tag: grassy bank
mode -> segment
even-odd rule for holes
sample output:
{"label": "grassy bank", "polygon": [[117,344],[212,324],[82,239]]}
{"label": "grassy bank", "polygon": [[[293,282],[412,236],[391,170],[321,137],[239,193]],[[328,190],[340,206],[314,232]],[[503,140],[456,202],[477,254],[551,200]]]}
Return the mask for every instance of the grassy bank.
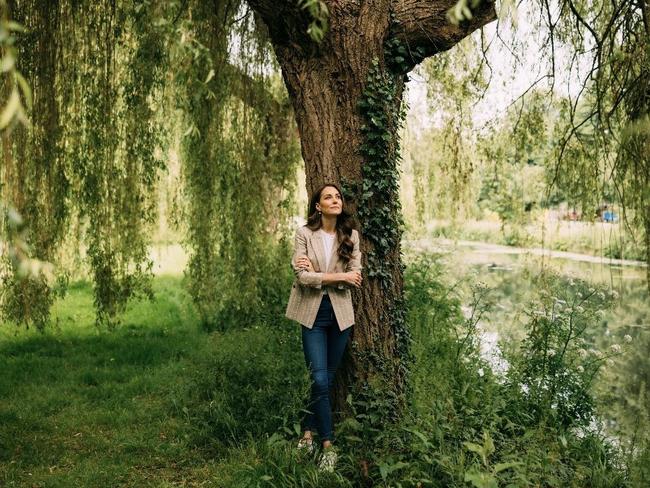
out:
{"label": "grassy bank", "polygon": [[[156,277],[156,300],[132,304],[117,331],[98,331],[93,324],[91,288],[77,283],[53,311],[58,327],[43,334],[33,331],[16,331],[5,323],[0,332],[0,485],[28,487],[113,487],[374,486],[490,487],[495,486],[585,486],[602,487],[643,486],[635,483],[645,475],[632,458],[623,459],[598,432],[574,431],[580,420],[565,413],[561,425],[553,416],[552,408],[531,411],[534,399],[521,394],[517,376],[536,374],[523,367],[541,358],[514,352],[526,359],[506,382],[497,378],[479,356],[475,323],[463,319],[460,299],[444,280],[445,270],[432,259],[419,261],[407,271],[408,320],[414,338],[411,406],[398,424],[385,423],[386,402],[380,390],[353,399],[354,416],[336,428],[341,457],[336,474],[318,473],[312,458],[294,452],[298,417],[309,387],[296,323],[254,323],[247,327],[209,333],[202,328],[179,278]],[[585,386],[576,378],[575,390],[583,396]]]}
{"label": "grassy bank", "polygon": [[[115,332],[99,331],[93,325],[92,292],[87,284],[76,284],[53,312],[58,328],[42,334],[36,331],[17,331],[6,323],[0,330],[0,486],[82,486],[86,487],[135,486],[237,486],[228,479],[242,466],[238,456],[255,459],[256,441],[247,437],[275,431],[284,421],[277,414],[292,403],[291,394],[299,392],[306,379],[296,371],[302,365],[296,326],[271,330],[254,323],[248,330],[208,334],[201,329],[178,278],[165,277],[156,279],[156,301],[132,304],[121,326]],[[207,401],[206,394],[216,397]]]}

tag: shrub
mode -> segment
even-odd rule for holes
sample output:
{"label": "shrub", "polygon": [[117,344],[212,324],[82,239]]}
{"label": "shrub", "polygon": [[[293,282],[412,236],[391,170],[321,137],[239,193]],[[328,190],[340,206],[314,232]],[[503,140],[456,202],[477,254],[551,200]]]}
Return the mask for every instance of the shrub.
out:
{"label": "shrub", "polygon": [[[538,300],[529,305],[528,337],[508,357],[510,367],[506,377],[498,378],[479,354],[480,333],[478,324],[482,316],[489,311],[489,291],[479,283],[473,285],[469,309],[463,315],[458,283],[448,286],[443,277],[447,272],[436,256],[422,254],[407,267],[405,283],[409,324],[414,338],[415,370],[411,378],[414,392],[410,411],[396,424],[382,423],[382,404],[373,402],[372,387],[361,401],[350,398],[355,415],[344,422],[340,433],[344,451],[354,453],[345,469],[354,483],[362,485],[459,487],[534,486],[584,486],[617,487],[627,484],[618,453],[602,433],[586,428],[593,415],[593,401],[589,386],[600,365],[608,356],[581,353],[586,330],[598,317],[607,297],[602,290],[590,290],[584,282],[567,288],[565,281],[555,276],[543,276],[537,284],[541,291]],[[558,299],[567,301],[561,314],[557,305]],[[527,392],[521,390],[524,383],[530,386]]]}

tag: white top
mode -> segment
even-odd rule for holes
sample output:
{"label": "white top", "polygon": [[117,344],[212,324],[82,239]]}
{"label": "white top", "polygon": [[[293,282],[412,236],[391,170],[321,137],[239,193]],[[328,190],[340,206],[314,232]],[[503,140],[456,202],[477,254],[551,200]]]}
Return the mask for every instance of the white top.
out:
{"label": "white top", "polygon": [[325,253],[325,258],[326,262],[325,265],[325,269],[328,269],[333,245],[337,235],[331,235],[324,231],[322,231]]}
{"label": "white top", "polygon": [[[325,254],[325,269],[323,272],[329,268],[330,259],[332,251],[332,247],[336,239],[336,234],[332,235],[320,229],[324,246]],[[322,293],[327,294],[327,290],[325,288]]]}

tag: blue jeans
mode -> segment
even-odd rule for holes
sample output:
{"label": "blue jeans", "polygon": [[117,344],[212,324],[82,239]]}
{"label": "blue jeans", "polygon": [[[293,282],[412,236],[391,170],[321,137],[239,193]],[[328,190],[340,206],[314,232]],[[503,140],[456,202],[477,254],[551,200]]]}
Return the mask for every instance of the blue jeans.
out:
{"label": "blue jeans", "polygon": [[321,441],[329,440],[333,442],[332,420],[330,395],[336,371],[346,347],[352,327],[340,331],[334,312],[329,295],[323,295],[321,303],[313,328],[301,327],[304,356],[311,378],[311,396],[307,414],[303,423],[303,430],[317,430]]}

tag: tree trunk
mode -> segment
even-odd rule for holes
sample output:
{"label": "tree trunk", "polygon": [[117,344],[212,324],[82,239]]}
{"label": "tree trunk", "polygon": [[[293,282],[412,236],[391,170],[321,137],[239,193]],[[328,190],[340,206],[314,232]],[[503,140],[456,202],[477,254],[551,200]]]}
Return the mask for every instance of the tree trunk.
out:
{"label": "tree trunk", "polygon": [[[329,181],[358,187],[363,177],[364,159],[358,148],[365,142],[361,130],[364,120],[357,106],[365,87],[371,60],[375,58],[383,63],[383,44],[390,28],[388,2],[376,2],[355,13],[332,11],[329,17],[333,32],[318,56],[305,55],[289,47],[275,47],[293,106],[302,144],[302,154],[305,162],[306,184],[309,196],[322,184]],[[346,398],[349,392],[357,392],[380,375],[391,379],[390,383],[381,382],[386,391],[398,398],[403,398],[404,378],[401,357],[396,354],[396,335],[390,319],[390,312],[401,299],[403,290],[399,246],[388,256],[392,278],[390,288],[382,289],[379,280],[370,278],[365,271],[362,289],[353,291],[356,323],[353,328],[351,344],[340,366],[332,401],[333,411],[347,414]],[[360,235],[364,270],[368,270],[368,255],[373,243],[364,235],[363,222],[361,222]],[[349,210],[356,214],[358,201],[349,193],[345,195]],[[391,103],[400,104],[404,80],[399,76],[398,98]],[[371,353],[374,359],[380,358],[385,367],[379,372],[378,365],[367,353]],[[388,197],[377,195],[379,199]]]}
{"label": "tree trunk", "polygon": [[[267,27],[292,102],[300,135],[309,197],[324,182],[340,183],[349,208],[354,214],[361,209],[366,216],[360,223],[361,246],[364,281],[361,289],[352,291],[356,318],[350,346],[339,369],[332,408],[345,416],[348,410],[346,400],[347,394],[363,392],[370,384],[393,404],[391,411],[397,418],[405,400],[406,374],[408,367],[408,337],[403,326],[403,272],[399,243],[402,229],[393,228],[394,249],[381,253],[382,269],[389,274],[381,279],[372,275],[367,257],[374,251],[377,236],[370,235],[366,221],[383,214],[378,210],[390,205],[390,211],[400,211],[397,190],[363,199],[365,209],[358,208],[366,162],[360,148],[365,144],[363,127],[367,122],[358,107],[366,86],[373,59],[386,71],[385,46],[388,39],[398,39],[411,50],[419,49],[420,57],[406,61],[407,67],[400,73],[392,73],[394,97],[383,102],[392,109],[401,104],[406,72],[428,55],[448,49],[472,31],[494,18],[493,2],[482,2],[472,21],[455,27],[446,20],[445,13],[456,1],[403,0],[397,3],[388,0],[352,1],[326,1],[329,11],[327,35],[318,46],[305,35],[309,18],[292,3],[280,3],[267,0],[248,0],[252,7]],[[423,25],[434,32],[423,32]],[[398,148],[394,140],[393,154]]]}

